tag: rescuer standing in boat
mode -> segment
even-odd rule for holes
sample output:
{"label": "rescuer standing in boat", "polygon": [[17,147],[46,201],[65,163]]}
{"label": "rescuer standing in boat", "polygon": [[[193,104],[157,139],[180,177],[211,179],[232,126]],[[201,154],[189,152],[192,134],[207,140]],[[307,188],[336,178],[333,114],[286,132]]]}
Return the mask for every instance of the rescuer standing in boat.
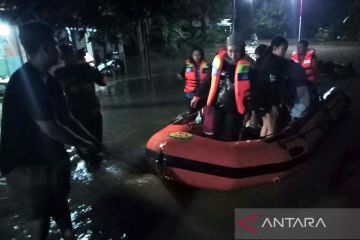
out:
{"label": "rescuer standing in boat", "polygon": [[200,99],[207,96],[207,105],[213,110],[211,114],[204,116],[206,122],[208,118],[212,118],[211,126],[204,128],[204,132],[209,135],[214,135],[215,138],[226,141],[235,141],[239,139],[239,135],[243,124],[243,118],[247,110],[246,106],[250,96],[250,83],[249,79],[250,63],[247,59],[245,53],[245,46],[244,39],[237,33],[232,33],[227,39],[227,50],[217,54],[213,60],[211,78],[203,84],[198,94],[192,98],[191,106],[196,107]]}

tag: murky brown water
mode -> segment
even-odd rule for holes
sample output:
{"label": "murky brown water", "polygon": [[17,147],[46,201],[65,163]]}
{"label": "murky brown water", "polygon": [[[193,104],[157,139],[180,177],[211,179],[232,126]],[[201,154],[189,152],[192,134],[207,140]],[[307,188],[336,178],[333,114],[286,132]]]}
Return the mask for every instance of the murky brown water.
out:
{"label": "murky brown water", "polygon": [[[234,209],[248,207],[359,207],[360,173],[359,138],[360,128],[360,98],[357,94],[360,88],[360,78],[336,82],[352,97],[353,104],[348,113],[320,144],[318,149],[306,163],[294,171],[292,175],[275,184],[266,185],[227,192],[220,192],[202,189],[196,189],[162,180],[153,175],[144,160],[145,143],[150,136],[178,114],[186,109],[183,100],[181,84],[173,75],[167,74],[155,77],[153,84],[134,76],[127,81],[120,81],[99,92],[103,105],[104,127],[104,142],[113,154],[107,157],[101,169],[94,174],[88,173],[82,161],[69,149],[73,157],[73,177],[70,203],[74,227],[79,239],[158,239],[194,240],[203,239],[234,239]],[[23,220],[16,216],[12,204],[8,200],[8,190],[4,179],[0,179],[0,239],[27,239]],[[343,46],[345,50],[340,52],[333,46],[319,46],[318,52],[321,57],[333,56],[343,62],[360,56],[359,48]],[[60,234],[56,226],[52,223],[50,239],[60,239]],[[169,63],[163,71],[176,72],[178,66],[171,68]],[[160,67],[153,74],[160,74],[162,67]]]}

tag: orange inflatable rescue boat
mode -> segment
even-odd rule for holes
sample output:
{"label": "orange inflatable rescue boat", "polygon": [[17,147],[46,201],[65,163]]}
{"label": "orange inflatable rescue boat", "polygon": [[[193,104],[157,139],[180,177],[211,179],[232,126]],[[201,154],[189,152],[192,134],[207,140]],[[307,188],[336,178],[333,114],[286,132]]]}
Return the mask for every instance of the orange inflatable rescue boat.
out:
{"label": "orange inflatable rescue boat", "polygon": [[275,136],[262,139],[226,142],[204,137],[202,133],[202,124],[196,124],[194,116],[183,116],[154,134],[146,144],[146,158],[156,173],[162,176],[191,186],[225,191],[243,187],[275,182],[287,174],[306,160],[310,152],[315,149],[316,144],[325,134],[339,117],[343,114],[349,104],[348,98],[341,92],[332,87],[324,96],[324,100],[315,106],[311,107],[303,117],[294,121]]}

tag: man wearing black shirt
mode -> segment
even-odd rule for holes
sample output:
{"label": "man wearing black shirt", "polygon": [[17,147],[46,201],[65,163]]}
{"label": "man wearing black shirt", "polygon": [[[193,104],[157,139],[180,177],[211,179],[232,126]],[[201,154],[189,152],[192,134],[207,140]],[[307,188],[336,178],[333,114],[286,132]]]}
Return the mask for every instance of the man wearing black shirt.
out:
{"label": "man wearing black shirt", "polygon": [[254,75],[251,79],[251,103],[252,107],[262,119],[263,123],[260,136],[263,137],[274,135],[277,122],[279,106],[286,103],[284,97],[284,92],[288,91],[283,79],[283,74],[285,67],[285,59],[283,59],[288,47],[288,41],[282,37],[275,37],[272,41],[267,53],[256,60]]}
{"label": "man wearing black shirt", "polygon": [[[77,61],[73,47],[68,44],[61,47],[62,57],[65,65],[55,71],[55,75],[61,82],[70,111],[75,118],[100,142],[102,142],[102,132],[103,128],[102,117],[100,106],[100,102],[95,90],[95,83],[101,86],[106,86],[105,78],[96,68],[92,67],[87,63]],[[89,168],[98,168],[102,158],[97,152],[87,154],[87,163]]]}
{"label": "man wearing black shirt", "polygon": [[61,88],[57,81],[47,71],[58,62],[59,50],[52,27],[43,22],[33,22],[19,27],[19,38],[29,57],[29,61],[16,71],[10,78],[4,97],[1,130],[0,170],[5,175],[11,191],[19,204],[18,209],[20,214],[23,214],[27,221],[27,227],[32,239],[46,239],[48,232],[51,216],[55,220],[63,235],[64,239],[75,239],[70,217],[70,213],[67,200],[70,188],[70,163],[64,148],[64,143],[81,147],[87,149],[95,149],[98,145],[96,140],[69,114]]}

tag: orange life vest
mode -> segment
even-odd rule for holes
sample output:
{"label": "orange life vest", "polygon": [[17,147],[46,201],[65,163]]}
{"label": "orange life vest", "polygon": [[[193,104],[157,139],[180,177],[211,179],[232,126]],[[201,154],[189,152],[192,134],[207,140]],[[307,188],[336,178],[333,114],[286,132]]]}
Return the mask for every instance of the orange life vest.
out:
{"label": "orange life vest", "polygon": [[227,48],[225,47],[223,47],[219,49],[217,53],[217,54],[221,54],[225,52],[227,52]]}
{"label": "orange life vest", "polygon": [[[246,110],[244,104],[244,99],[250,95],[250,83],[248,74],[250,67],[250,62],[245,59],[241,59],[237,62],[234,76],[234,80],[235,98],[237,109],[240,114],[245,114]],[[227,52],[223,52],[217,55],[216,55],[213,61],[212,70],[211,81],[211,85],[207,101],[207,105],[210,106],[214,100],[218,87],[220,80],[221,71],[226,53]]]}
{"label": "orange life vest", "polygon": [[195,64],[188,60],[186,61],[185,78],[185,85],[184,92],[191,92],[195,91],[198,85],[198,81],[202,82],[203,81],[205,80],[208,72],[209,66],[209,65],[206,61],[202,61],[199,66],[200,75],[200,79],[197,79],[196,67]]}
{"label": "orange life vest", "polygon": [[300,64],[305,71],[307,80],[313,83],[317,83],[319,81],[317,71],[318,70],[313,68],[313,61],[315,61],[315,49],[308,49],[306,52],[304,59],[300,62],[299,61],[299,56],[296,50],[291,55],[291,59],[295,62]]}

